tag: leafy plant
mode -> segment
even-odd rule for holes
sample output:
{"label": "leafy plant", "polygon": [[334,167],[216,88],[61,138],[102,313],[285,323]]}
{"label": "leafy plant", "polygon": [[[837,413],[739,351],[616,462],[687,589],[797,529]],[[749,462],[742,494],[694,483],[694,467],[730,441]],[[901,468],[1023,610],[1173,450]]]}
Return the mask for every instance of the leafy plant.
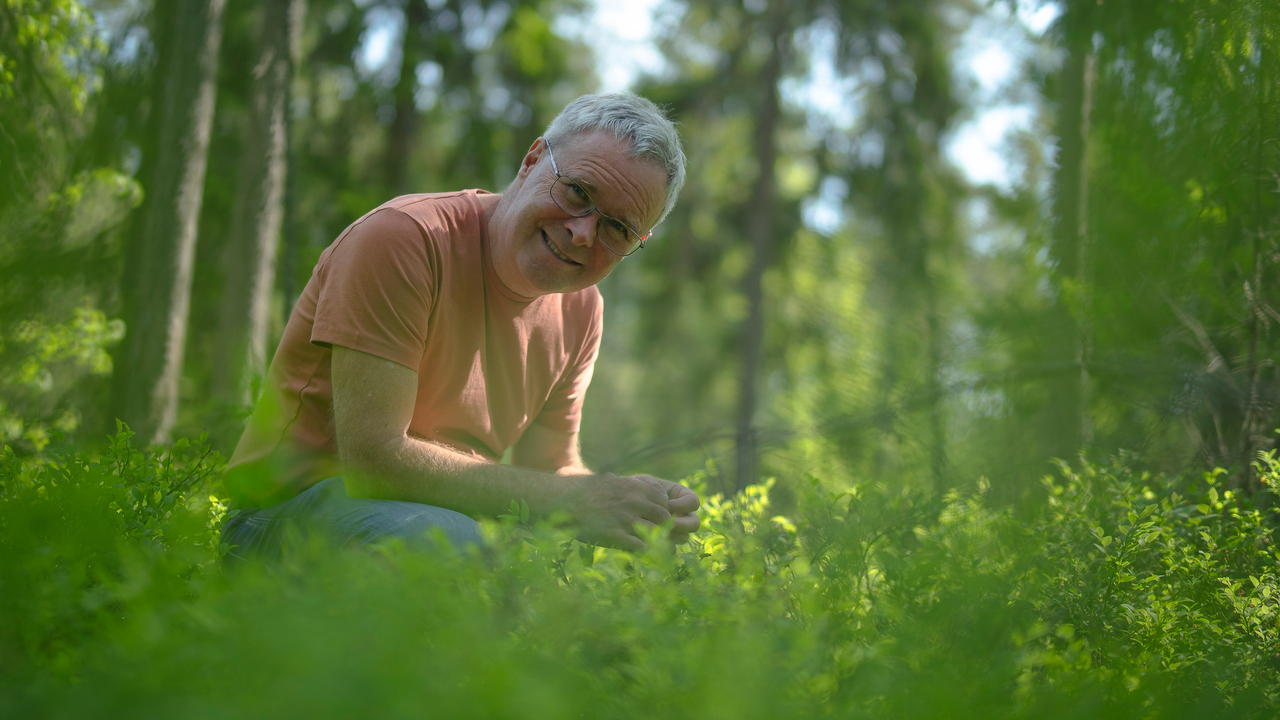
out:
{"label": "leafy plant", "polygon": [[6,445],[0,458],[0,617],[0,667],[12,671],[30,667],[44,668],[59,677],[73,677],[79,670],[83,642],[94,637],[120,612],[123,602],[143,590],[137,584],[142,577],[155,577],[170,585],[179,580],[195,580],[215,566],[218,555],[216,538],[226,507],[215,498],[201,493],[221,470],[221,459],[204,444],[182,440],[167,448],[136,449],[132,443],[133,434],[121,424],[102,454],[76,453],[61,445],[39,460],[22,460]]}
{"label": "leafy plant", "polygon": [[[1221,488],[1222,474],[1166,478],[1134,471],[1123,461],[1062,467],[1061,478],[1045,480],[1050,502],[1026,519],[991,505],[986,484],[940,497],[871,483],[836,492],[811,477],[784,517],[771,502],[772,482],[704,499],[702,531],[685,547],[673,548],[655,531],[644,556],[580,545],[560,523],[530,521],[517,502],[505,518],[484,523],[488,542],[481,550],[414,552],[395,540],[361,552],[332,547],[321,537],[294,536],[280,564],[218,573],[217,522],[225,510],[201,490],[219,464],[199,443],[137,451],[123,430],[99,456],[54,451],[45,462],[4,455],[0,489],[0,710],[12,715],[269,716],[310,713],[339,717],[446,715],[500,717],[1089,717],[1272,716],[1279,702],[1274,515]],[[1258,472],[1274,486],[1280,476],[1280,459],[1265,455]]]}

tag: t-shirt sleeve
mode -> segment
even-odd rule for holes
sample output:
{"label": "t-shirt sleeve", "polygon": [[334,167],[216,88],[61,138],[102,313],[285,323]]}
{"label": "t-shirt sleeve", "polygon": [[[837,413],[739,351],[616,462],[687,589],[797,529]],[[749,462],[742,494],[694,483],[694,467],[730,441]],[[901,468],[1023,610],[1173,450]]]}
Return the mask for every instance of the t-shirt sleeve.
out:
{"label": "t-shirt sleeve", "polygon": [[320,282],[311,342],[321,346],[339,345],[383,358],[417,371],[423,355],[437,283],[435,265],[424,230],[417,222],[399,210],[384,207],[352,225],[336,244],[318,272]]}
{"label": "t-shirt sleeve", "polygon": [[595,363],[598,356],[602,337],[603,319],[603,302],[598,292],[593,288],[589,295],[591,299],[584,311],[586,326],[579,348],[536,419],[536,423],[550,429],[565,433],[576,433],[580,429],[582,410],[585,395],[592,378]]}

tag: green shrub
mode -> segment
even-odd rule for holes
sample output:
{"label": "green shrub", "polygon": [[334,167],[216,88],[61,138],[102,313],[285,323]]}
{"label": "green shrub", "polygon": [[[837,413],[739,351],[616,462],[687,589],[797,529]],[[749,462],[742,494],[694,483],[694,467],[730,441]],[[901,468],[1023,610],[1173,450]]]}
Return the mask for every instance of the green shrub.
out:
{"label": "green shrub", "polygon": [[[1278,557],[1273,543],[1274,517],[1220,484],[1224,471],[1216,470],[1193,482],[1134,473],[1122,466],[1104,467],[1085,465],[1077,473],[1064,465],[1061,484],[1046,478],[1050,505],[1037,526],[1043,562],[1027,582],[1040,589],[1036,607],[1050,623],[1064,623],[1086,639],[1100,675],[1121,677],[1133,689],[1149,671],[1175,673],[1195,680],[1175,687],[1175,695],[1214,687],[1231,697],[1249,688],[1265,692],[1269,703],[1276,703],[1280,685],[1280,643],[1276,623]],[[1273,452],[1260,457],[1259,470],[1268,486],[1275,489],[1280,468]]]}
{"label": "green shrub", "polygon": [[6,445],[0,458],[0,619],[0,676],[20,675],[43,670],[60,679],[79,675],[87,642],[111,624],[138,591],[136,584],[140,575],[196,580],[216,564],[215,530],[224,510],[220,503],[199,493],[221,469],[220,459],[202,441],[194,446],[182,439],[169,448],[135,449],[132,444],[133,434],[122,427],[99,456],[76,453],[64,447],[35,460],[22,460]]}
{"label": "green shrub", "polygon": [[[1216,473],[1190,481],[1150,477],[1120,465],[1065,468],[1042,515],[1027,521],[989,504],[984,487],[939,498],[869,484],[838,494],[811,478],[788,518],[772,514],[767,482],[732,498],[706,497],[703,530],[690,545],[673,551],[656,535],[645,557],[580,545],[563,528],[521,522],[518,511],[485,527],[492,541],[482,551],[415,553],[394,542],[361,552],[329,548],[321,538],[299,536],[276,568],[220,571],[215,522],[222,511],[200,488],[219,466],[200,446],[134,451],[125,432],[95,461],[72,453],[38,466],[7,453],[0,469],[0,715],[172,717],[510,717],[529,718],[1020,717],[1037,718],[1274,716],[1277,703],[1273,517],[1220,488]],[[1278,463],[1264,457],[1264,475],[1274,484]]]}

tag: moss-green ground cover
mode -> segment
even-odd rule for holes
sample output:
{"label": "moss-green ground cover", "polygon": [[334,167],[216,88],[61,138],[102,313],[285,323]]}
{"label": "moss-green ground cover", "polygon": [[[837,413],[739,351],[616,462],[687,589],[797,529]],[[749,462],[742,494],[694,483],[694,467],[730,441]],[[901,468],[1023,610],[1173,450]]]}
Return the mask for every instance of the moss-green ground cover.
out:
{"label": "moss-green ground cover", "polygon": [[[1016,517],[985,500],[982,488],[937,498],[868,485],[836,494],[817,480],[801,482],[798,505],[785,517],[773,515],[765,483],[734,499],[708,498],[700,538],[690,546],[641,556],[580,546],[562,529],[510,519],[489,526],[494,542],[482,552],[336,551],[301,536],[289,559],[272,573],[222,570],[215,530],[224,511],[209,495],[219,462],[195,445],[139,452],[124,433],[95,457],[69,452],[37,463],[6,453],[0,465],[0,717],[391,717],[634,718],[1273,717],[1280,702],[1280,642],[1276,631],[1277,569],[1272,514],[1223,489],[1219,475],[1168,479],[1138,474],[1121,466],[1065,468],[1050,484],[1047,504],[1031,518]],[[1273,488],[1278,469],[1265,457],[1261,466]]]}

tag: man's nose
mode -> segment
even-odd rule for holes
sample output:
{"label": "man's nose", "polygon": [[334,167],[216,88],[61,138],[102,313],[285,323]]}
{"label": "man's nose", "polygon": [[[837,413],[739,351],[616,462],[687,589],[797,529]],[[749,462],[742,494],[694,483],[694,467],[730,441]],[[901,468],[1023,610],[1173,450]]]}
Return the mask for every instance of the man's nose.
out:
{"label": "man's nose", "polygon": [[598,215],[594,211],[584,216],[569,219],[566,225],[571,234],[571,242],[576,245],[587,247],[593,246],[597,239],[596,235],[598,224]]}

